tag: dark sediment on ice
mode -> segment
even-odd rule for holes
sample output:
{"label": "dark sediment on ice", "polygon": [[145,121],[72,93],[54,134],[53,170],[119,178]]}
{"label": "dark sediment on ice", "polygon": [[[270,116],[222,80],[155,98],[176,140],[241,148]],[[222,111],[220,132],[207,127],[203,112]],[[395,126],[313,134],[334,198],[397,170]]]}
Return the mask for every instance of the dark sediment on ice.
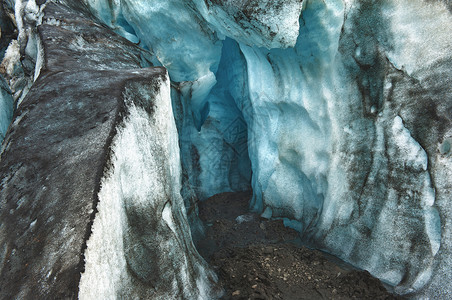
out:
{"label": "dark sediment on ice", "polygon": [[206,226],[206,237],[198,243],[198,249],[201,254],[216,271],[225,290],[224,299],[402,299],[389,293],[378,279],[372,277],[368,272],[357,270],[338,260],[334,261],[322,252],[301,246],[297,231],[284,227],[282,220],[269,220],[261,218],[258,214],[250,213],[248,209],[248,201],[252,194],[246,193],[225,193],[216,195],[200,204],[200,217]]}
{"label": "dark sediment on ice", "polygon": [[125,89],[133,90],[139,84],[145,86],[155,78],[166,74],[163,68],[142,69],[140,62],[142,50],[105,27],[97,24],[88,17],[57,4],[49,3],[44,11],[43,20],[59,20],[59,25],[43,24],[38,29],[44,52],[44,62],[39,77],[17,110],[3,143],[4,150],[0,158],[0,253],[0,299],[77,299],[80,276],[84,269],[84,252],[96,209],[97,197],[103,172],[108,169],[109,148],[117,127],[124,115]]}

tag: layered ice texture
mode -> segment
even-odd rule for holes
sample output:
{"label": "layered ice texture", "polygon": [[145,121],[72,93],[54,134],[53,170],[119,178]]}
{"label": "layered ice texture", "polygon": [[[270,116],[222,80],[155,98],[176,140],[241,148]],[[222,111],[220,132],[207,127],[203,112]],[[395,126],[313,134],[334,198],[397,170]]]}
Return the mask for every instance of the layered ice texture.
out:
{"label": "layered ice texture", "polygon": [[[180,187],[189,215],[196,201],[220,192],[254,189],[250,207],[267,218],[282,218],[286,225],[297,229],[305,240],[363,269],[395,287],[397,294],[443,299],[452,297],[452,275],[450,271],[452,260],[452,213],[450,203],[452,196],[452,56],[452,40],[448,28],[452,28],[452,7],[448,1],[396,0],[375,1],[365,0],[246,1],[120,0],[84,0],[96,16],[120,34],[154,54],[154,64],[165,66],[171,79],[171,98],[179,137],[182,180]],[[119,133],[115,146],[118,150],[112,173],[105,180],[100,196],[113,193],[118,210],[106,207],[105,214],[114,213],[117,220],[126,223],[127,207],[156,209],[153,201],[144,203],[143,197],[156,198],[157,192],[147,191],[153,195],[135,195],[136,191],[116,190],[121,178],[134,177],[129,167],[148,175],[157,170],[151,156],[130,154],[133,159],[126,163],[122,153],[135,149],[122,148],[126,138],[139,148],[146,138],[152,142],[152,134],[132,122]],[[156,211],[162,215],[153,221],[167,224],[169,229],[162,234],[178,239],[170,233],[182,226],[171,218],[178,212],[165,206]],[[135,231],[113,233],[112,254]],[[105,263],[104,267],[114,274],[114,280],[128,280],[116,265]],[[176,168],[177,153],[173,152],[164,163],[166,168]],[[153,186],[152,176],[141,183],[164,194],[168,192]],[[132,261],[138,276],[153,277]],[[147,232],[140,232],[142,240],[154,238]],[[101,273],[88,276],[103,278],[109,273]],[[100,254],[92,250],[93,263]],[[129,257],[146,255],[144,250]],[[124,197],[129,191],[135,200]],[[162,245],[166,250],[177,249],[167,245]],[[132,110],[138,120],[141,112]],[[181,268],[188,266],[183,258]],[[171,190],[179,189],[179,182]]]}
{"label": "layered ice texture", "polygon": [[[0,298],[11,299],[55,298],[108,299],[216,299],[220,291],[216,289],[216,277],[194,247],[181,194],[181,169],[179,143],[170,94],[170,82],[166,69],[151,66],[151,54],[97,23],[78,3],[61,1],[38,6],[34,0],[16,2],[16,9],[34,7],[44,22],[37,28],[26,23],[27,15],[16,11],[22,27],[31,29],[11,45],[10,63],[2,65],[14,71],[18,55],[22,66],[26,64],[27,56],[37,55],[34,60],[38,71],[40,50],[31,46],[42,43],[42,73],[26,68],[30,74],[39,74],[23,102],[17,104],[14,121],[7,132],[0,159]],[[39,39],[31,41],[33,35]]]}
{"label": "layered ice texture", "polygon": [[126,115],[112,143],[110,167],[105,172],[101,185],[98,208],[85,254],[85,271],[81,276],[79,299],[170,299],[174,298],[195,299],[211,299],[216,297],[211,288],[216,279],[196,250],[192,243],[183,200],[180,194],[181,185],[179,152],[177,132],[174,119],[169,117],[172,113],[169,80],[166,76],[154,81],[152,87],[158,90],[156,94],[136,93],[150,87],[139,84],[133,85],[125,91]]}
{"label": "layered ice texture", "polygon": [[13,113],[13,101],[9,87],[7,83],[4,78],[0,76],[0,143],[4,139],[6,132],[12,119]]}
{"label": "layered ice texture", "polygon": [[[12,120],[13,111],[23,100],[30,89],[33,82],[39,76],[42,65],[44,59],[40,40],[37,34],[37,27],[42,23],[42,12],[34,0],[30,1],[16,0],[18,1],[6,1],[2,5],[0,18],[8,18],[7,14],[2,10],[9,8],[14,10],[14,22],[17,27],[18,35],[17,40],[12,40],[5,50],[0,67],[2,71],[0,87],[1,88],[0,103],[0,142],[3,141],[8,127]],[[0,20],[1,27],[9,30],[8,26],[11,20]],[[11,34],[5,31],[5,35]]]}
{"label": "layered ice texture", "polygon": [[[452,27],[451,9],[447,2],[326,0],[290,1],[158,1],[151,3],[128,0],[115,7],[116,15],[122,15],[141,43],[154,52],[173,80],[173,99],[180,138],[182,162],[186,183],[201,200],[217,192],[253,188],[254,195],[250,205],[266,217],[283,218],[286,225],[296,228],[304,238],[395,286],[398,293],[436,297],[451,296],[450,283],[450,208],[452,163],[450,159],[451,111],[451,66],[452,40],[446,28]],[[108,23],[112,17],[97,13]]]}

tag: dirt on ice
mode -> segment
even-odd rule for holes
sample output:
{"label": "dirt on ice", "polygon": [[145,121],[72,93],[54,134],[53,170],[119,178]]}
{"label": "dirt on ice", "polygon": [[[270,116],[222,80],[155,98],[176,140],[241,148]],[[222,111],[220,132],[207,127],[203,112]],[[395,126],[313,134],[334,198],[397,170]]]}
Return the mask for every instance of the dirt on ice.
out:
{"label": "dirt on ice", "polygon": [[302,246],[297,232],[284,226],[282,220],[269,220],[262,218],[257,214],[249,212],[248,205],[251,193],[224,193],[216,195],[201,203],[199,207],[200,217],[206,227],[206,237],[198,243],[198,251],[215,270],[225,291],[223,299],[307,299],[311,300],[320,299],[404,299],[390,294],[378,279],[372,277],[368,272],[357,270],[337,259],[322,252]]}

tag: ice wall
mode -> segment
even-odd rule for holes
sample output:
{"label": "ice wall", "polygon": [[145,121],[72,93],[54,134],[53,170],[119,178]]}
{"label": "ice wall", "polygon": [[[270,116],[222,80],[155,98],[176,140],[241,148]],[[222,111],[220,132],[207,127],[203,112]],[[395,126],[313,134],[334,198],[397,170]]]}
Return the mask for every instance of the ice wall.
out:
{"label": "ice wall", "polygon": [[[299,21],[299,14],[302,8],[302,2],[298,0],[288,1],[283,5],[273,1],[253,1],[245,3],[241,1],[166,1],[157,1],[151,6],[142,1],[132,1],[126,0],[111,6],[110,1],[85,1],[97,16],[116,29],[115,16],[122,16],[128,27],[133,28],[141,44],[150,49],[167,69],[174,84],[173,94],[176,110],[176,116],[180,138],[183,172],[191,176],[183,176],[184,194],[189,194],[202,200],[218,192],[246,190],[250,188],[251,169],[246,146],[247,134],[247,126],[240,110],[234,102],[242,100],[247,91],[236,92],[232,95],[230,90],[244,86],[243,74],[231,70],[231,64],[243,73],[244,61],[234,41],[224,41],[226,37],[245,42],[249,45],[286,48],[295,44],[298,35]],[[115,8],[107,10],[102,9],[110,6]]]}
{"label": "ice wall", "polygon": [[335,77],[334,65],[341,24],[343,20],[343,7],[339,1],[328,6],[322,2],[310,2],[302,14],[300,33],[295,48],[269,50],[241,45],[241,49],[246,60],[248,72],[249,96],[250,100],[248,118],[250,140],[249,145],[253,171],[253,182],[254,196],[251,206],[257,210],[265,210],[265,217],[283,217],[300,222],[291,224],[302,232],[314,227],[322,211],[325,192],[328,187],[327,176],[329,171],[332,136],[331,103],[334,99],[333,81]]}
{"label": "ice wall", "polygon": [[245,83],[246,73],[244,66],[245,61],[241,56],[237,43],[230,39],[223,41],[223,50],[218,70],[216,74],[217,83],[206,98],[206,109],[202,127],[198,130],[193,121],[192,112],[190,108],[190,95],[185,88],[184,83],[180,84],[174,83],[172,94],[175,107],[175,114],[179,132],[183,165],[187,183],[195,193],[197,197],[203,200],[213,195],[221,192],[246,190],[250,190],[251,169],[247,143],[247,126],[241,109],[237,104],[247,92]]}
{"label": "ice wall", "polygon": [[[0,67],[0,72],[2,75],[2,93],[0,103],[0,141],[2,141],[12,118],[12,112],[22,101],[30,89],[33,82],[39,75],[43,63],[42,46],[37,34],[37,27],[42,23],[42,12],[35,0],[18,1],[5,1],[1,6],[1,25],[5,32],[0,32],[1,39],[0,44],[7,42],[6,47],[2,50],[2,61]],[[14,32],[13,26],[17,27],[17,33]]]}
{"label": "ice wall", "polygon": [[188,208],[197,200],[221,191],[247,189],[252,170],[251,185],[254,191],[251,207],[267,217],[282,218],[314,244],[364,269],[396,287],[397,293],[438,299],[450,297],[451,233],[451,120],[452,102],[451,95],[452,41],[447,30],[452,24],[450,1],[396,0],[373,1],[365,0],[248,1],[191,1],[86,1],[96,15],[119,33],[153,52],[160,63],[167,68],[172,81],[172,96],[179,135],[183,178],[182,191]]}
{"label": "ice wall", "polygon": [[[6,81],[4,77],[7,72],[5,64],[0,64],[0,132],[0,145],[3,140],[6,133],[8,127],[11,121],[13,112],[14,104],[13,100],[11,96],[11,91],[7,81]],[[0,4],[0,60],[3,61],[9,44],[14,37],[14,26],[12,22],[8,17],[8,13],[4,7]]]}
{"label": "ice wall", "polygon": [[[123,124],[119,126],[111,148],[111,161],[102,181],[99,196],[98,212],[95,217],[91,236],[87,243],[85,271],[81,276],[79,299],[111,299],[136,298],[169,299],[175,298],[198,299],[210,299],[219,296],[212,292],[212,284],[217,279],[195,249],[191,239],[183,201],[180,195],[181,184],[179,150],[177,132],[172,114],[169,83],[169,79],[164,77],[147,86],[139,84],[133,85],[125,91],[126,113]],[[150,88],[159,91],[152,95],[138,92]]]}
{"label": "ice wall", "polygon": [[450,295],[450,289],[427,288],[431,282],[447,282],[448,275],[432,280],[432,273],[444,274],[451,264],[447,225],[450,221],[449,209],[444,206],[450,199],[450,180],[434,174],[438,169],[450,170],[451,164],[437,165],[438,145],[449,138],[451,125],[450,109],[452,102],[450,96],[450,63],[451,40],[439,28],[451,26],[451,15],[443,3],[427,4],[419,2],[388,1],[377,3],[366,1],[308,1],[300,19],[300,34],[294,49],[265,49],[240,45],[247,64],[250,105],[252,112],[247,120],[249,127],[249,148],[253,172],[253,209],[264,211],[263,216],[284,218],[286,225],[294,227],[315,244],[364,269],[396,287],[399,294],[421,293],[439,298]]}
{"label": "ice wall", "polygon": [[13,100],[11,96],[11,92],[7,83],[1,75],[0,77],[0,143],[2,142],[5,136],[7,130],[11,121],[13,113]]}
{"label": "ice wall", "polygon": [[[65,299],[86,298],[205,299],[218,298],[214,275],[196,251],[192,243],[183,201],[180,195],[181,179],[178,139],[169,93],[170,85],[166,68],[150,67],[152,55],[100,24],[76,1],[60,1],[39,7],[43,23],[35,28],[45,53],[41,71],[27,94],[17,108],[14,119],[7,133],[0,158],[0,299]],[[26,60],[21,54],[22,40],[11,43],[8,63],[3,64],[10,74],[16,74],[17,66]],[[16,81],[12,76],[8,83]]]}
{"label": "ice wall", "polygon": [[297,40],[299,24],[299,18],[302,8],[305,3],[301,0],[291,0],[285,1],[259,0],[244,1],[236,0],[217,1],[213,0],[204,1],[198,0],[193,0],[194,4],[199,12],[215,31],[222,35],[227,36],[241,43],[248,45],[270,48],[282,48],[293,47]]}
{"label": "ice wall", "polygon": [[[346,19],[339,46],[340,58],[343,64],[338,69],[346,82],[345,97],[351,102],[343,106],[344,117],[338,118],[338,127],[344,130],[337,143],[341,158],[330,167],[340,172],[332,178],[346,178],[341,185],[347,187],[344,192],[331,185],[316,238],[330,249],[336,249],[341,256],[369,270],[377,276],[397,286],[396,291],[402,294],[416,292],[434,298],[450,298],[451,288],[434,288],[431,284],[443,285],[450,280],[445,270],[451,266],[448,226],[451,217],[445,205],[451,199],[450,178],[435,175],[439,170],[450,174],[451,163],[439,164],[438,148],[450,135],[451,121],[450,108],[452,104],[450,78],[451,59],[449,54],[452,46],[452,40],[439,28],[449,27],[452,21],[450,10],[445,4],[404,1],[387,1],[378,4],[365,1],[348,3],[346,13]],[[346,241],[350,247],[344,247]],[[435,274],[443,274],[441,278]]]}

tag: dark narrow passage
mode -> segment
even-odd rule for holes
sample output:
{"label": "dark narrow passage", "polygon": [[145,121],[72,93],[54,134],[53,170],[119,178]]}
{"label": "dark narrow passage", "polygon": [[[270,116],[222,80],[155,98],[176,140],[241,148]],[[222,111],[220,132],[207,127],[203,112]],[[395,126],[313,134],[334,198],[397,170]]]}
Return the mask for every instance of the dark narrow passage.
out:
{"label": "dark narrow passage", "polygon": [[320,252],[302,246],[298,232],[283,225],[283,220],[271,220],[262,218],[258,213],[250,212],[252,163],[247,145],[253,140],[253,132],[249,132],[247,121],[251,123],[253,117],[248,110],[250,103],[248,96],[246,63],[236,42],[227,38],[223,43],[222,57],[216,74],[217,83],[212,89],[200,114],[202,123],[197,125],[193,116],[190,95],[184,95],[178,85],[174,84],[172,94],[175,117],[178,129],[183,171],[183,184],[182,193],[185,203],[193,237],[198,251],[216,272],[225,291],[224,299],[375,299],[395,299],[386,290],[378,279],[373,278],[369,273],[356,270],[344,265],[335,263]]}

